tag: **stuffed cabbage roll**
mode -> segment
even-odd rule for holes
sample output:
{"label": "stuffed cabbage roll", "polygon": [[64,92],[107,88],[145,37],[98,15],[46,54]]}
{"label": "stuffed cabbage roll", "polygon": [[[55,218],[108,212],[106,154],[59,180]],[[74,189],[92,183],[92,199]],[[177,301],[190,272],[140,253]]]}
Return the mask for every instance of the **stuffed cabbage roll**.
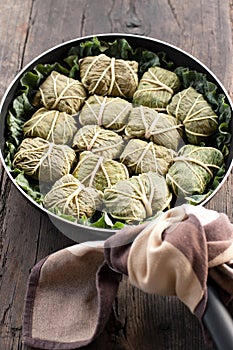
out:
{"label": "stuffed cabbage roll", "polygon": [[79,116],[79,120],[81,125],[97,125],[102,126],[108,129],[114,130],[115,132],[119,132],[124,129],[128,119],[130,111],[132,110],[132,104],[125,100],[118,97],[114,98],[103,97],[101,96],[95,95],[89,97],[85,102],[85,104],[81,111]]}
{"label": "stuffed cabbage roll", "polygon": [[43,204],[46,209],[54,209],[58,210],[59,214],[71,215],[77,219],[80,219],[84,216],[91,217],[100,206],[102,201],[101,193],[92,188],[86,187],[78,180],[70,174],[64,176],[55,183],[49,192],[45,195]]}
{"label": "stuffed cabbage roll", "polygon": [[104,157],[109,159],[113,159],[118,157],[122,151],[124,142],[121,136],[114,132],[113,131],[104,129],[96,125],[86,125],[78,130],[74,137],[73,142],[73,148],[78,151],[85,151],[83,150],[91,151],[96,154]]}
{"label": "stuffed cabbage roll", "polygon": [[112,217],[122,220],[124,220],[128,223],[136,222],[140,222],[149,217],[156,214],[157,212],[165,209],[170,203],[172,196],[167,186],[165,178],[157,173],[149,172],[140,175],[131,177],[127,180],[120,181],[115,185],[110,188],[105,189],[103,199],[107,212],[111,214]]}
{"label": "stuffed cabbage roll", "polygon": [[132,139],[128,143],[120,157],[120,161],[125,164],[131,173],[138,174],[149,172],[149,171],[156,172],[162,175],[166,174],[174,156],[174,152],[165,147],[156,145],[152,142],[148,143],[144,141],[136,139]]}
{"label": "stuffed cabbage roll", "polygon": [[77,126],[74,117],[70,115],[65,112],[61,112],[54,110],[48,110],[45,108],[41,108],[36,111],[30,119],[24,124],[23,129],[24,136],[29,137],[39,137],[54,143],[59,144],[70,144],[72,141],[74,135],[77,131]]}
{"label": "stuffed cabbage roll", "polygon": [[151,108],[141,106],[133,108],[130,114],[127,126],[126,125],[125,133],[128,137],[133,138],[144,138],[148,139],[157,144],[175,150],[177,150],[178,145],[181,140],[180,131],[182,125],[177,122],[176,118],[173,117],[166,114],[160,113]]}
{"label": "stuffed cabbage roll", "polygon": [[130,61],[119,59],[111,58],[103,54],[96,56],[89,56],[79,60],[81,81],[90,94],[95,94],[105,96],[112,96],[117,97],[132,98],[135,91],[138,85],[138,63],[135,61]]}
{"label": "stuffed cabbage roll", "polygon": [[64,175],[69,173],[73,165],[76,158],[75,153],[73,149],[66,145],[58,145],[49,142],[41,138],[37,137],[38,138],[27,138],[23,140],[17,152],[14,157],[13,164],[14,167],[24,171],[25,174],[30,176],[35,179],[45,182],[52,182],[57,180]]}
{"label": "stuffed cabbage roll", "polygon": [[205,141],[209,136],[216,132],[218,125],[218,118],[208,103],[204,98],[202,94],[198,93],[194,88],[190,87],[182,91],[173,96],[171,103],[167,107],[168,113],[174,115],[179,121],[183,123],[185,130],[186,136],[189,143],[198,145],[201,141]]}
{"label": "stuffed cabbage roll", "polygon": [[83,85],[79,81],[66,76],[55,71],[52,72],[41,85],[39,89],[35,95],[33,103],[36,106],[43,106],[47,109],[54,109],[71,114],[75,114],[79,111],[83,104],[86,97],[86,91]]}
{"label": "stuffed cabbage roll", "polygon": [[96,188],[97,190],[104,191],[105,188],[110,187],[115,184],[120,180],[124,180],[129,178],[128,170],[125,165],[116,161],[110,159],[106,159],[90,152],[86,151],[80,154],[80,158],[78,164],[74,170],[73,174],[80,182],[86,186]]}
{"label": "stuffed cabbage roll", "polygon": [[174,72],[158,67],[151,67],[148,71],[144,73],[140,81],[136,92],[133,97],[133,103],[136,105],[142,105],[146,106],[160,110],[165,110],[167,105],[170,101],[174,93],[178,92],[180,85],[180,81],[178,77]]}
{"label": "stuffed cabbage roll", "polygon": [[168,172],[166,178],[168,184],[176,195],[177,197],[178,195],[185,196],[195,194],[202,194],[205,190],[208,184],[213,178],[215,173],[223,166],[224,162],[224,158],[222,153],[218,149],[210,147],[201,147],[193,145],[184,145],[179,151],[177,157],[174,158],[174,164],[170,167]]}

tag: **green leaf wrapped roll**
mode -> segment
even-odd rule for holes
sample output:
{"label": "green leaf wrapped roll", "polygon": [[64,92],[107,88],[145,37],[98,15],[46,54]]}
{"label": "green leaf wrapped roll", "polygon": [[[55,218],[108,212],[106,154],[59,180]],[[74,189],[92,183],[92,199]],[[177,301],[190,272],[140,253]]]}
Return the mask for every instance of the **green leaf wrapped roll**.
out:
{"label": "green leaf wrapped roll", "polygon": [[45,208],[50,209],[57,209],[59,212],[59,214],[70,215],[80,220],[83,216],[87,217],[91,217],[100,206],[102,201],[101,193],[92,188],[85,187],[82,183],[70,174],[69,174],[64,176],[55,183],[49,192],[45,195],[43,204]]}
{"label": "green leaf wrapped roll", "polygon": [[205,141],[207,137],[215,133],[218,127],[218,118],[208,103],[204,98],[202,94],[198,93],[194,88],[190,87],[182,91],[173,96],[171,103],[167,107],[168,113],[174,115],[179,121],[183,123],[185,130],[186,135],[189,143],[198,145],[201,141]]}
{"label": "green leaf wrapped roll", "polygon": [[115,132],[119,132],[124,129],[128,119],[129,114],[132,109],[132,104],[125,100],[118,97],[114,98],[98,96],[99,95],[95,95],[89,97],[85,102],[85,104],[82,109],[79,116],[79,121],[81,125],[97,125],[102,126],[108,129],[114,130]]}
{"label": "green leaf wrapped roll", "polygon": [[138,85],[138,63],[135,61],[131,61],[119,59],[111,58],[103,54],[96,56],[89,56],[79,60],[81,81],[90,94],[95,94],[103,96],[112,96],[117,97],[132,98],[135,91]]}
{"label": "green leaf wrapped roll", "polygon": [[208,184],[213,178],[214,174],[223,166],[224,162],[224,158],[222,154],[218,149],[210,147],[201,147],[193,145],[184,145],[179,151],[177,157],[174,158],[174,164],[170,167],[168,172],[166,178],[168,184],[176,195],[177,197],[178,195],[185,196],[195,194],[202,194],[205,190]]}
{"label": "green leaf wrapped roll", "polygon": [[45,108],[41,108],[36,111],[30,119],[24,124],[23,128],[23,132],[25,137],[39,137],[54,143],[59,144],[70,144],[72,141],[74,135],[77,131],[77,126],[74,117],[70,115],[65,112],[61,112],[54,110],[48,110]]}
{"label": "green leaf wrapped roll", "polygon": [[47,109],[54,109],[71,114],[75,114],[79,111],[83,104],[86,97],[86,91],[83,85],[79,81],[66,76],[55,71],[52,72],[41,85],[34,98],[33,104],[36,106],[43,106]]}
{"label": "green leaf wrapped roll", "polygon": [[17,152],[14,157],[13,164],[14,167],[23,171],[25,174],[30,176],[35,179],[45,182],[52,182],[57,180],[63,176],[69,173],[73,165],[76,158],[75,153],[73,149],[66,145],[58,145],[49,142],[41,138],[37,137],[38,138],[27,138],[23,140]]}
{"label": "green leaf wrapped roll", "polygon": [[104,157],[108,159],[114,159],[118,158],[123,149],[124,142],[121,136],[114,132],[113,131],[104,129],[96,125],[86,125],[78,130],[74,137],[73,142],[73,148],[78,151],[85,151],[83,150],[91,151],[96,154]]}
{"label": "green leaf wrapped roll", "polygon": [[150,171],[159,173],[161,176],[166,174],[171,163],[173,159],[174,152],[165,147],[156,145],[152,142],[148,143],[144,141],[136,139],[132,139],[128,143],[120,157],[120,161],[125,164],[131,173],[139,174],[148,172]]}
{"label": "green leaf wrapped roll", "polygon": [[180,81],[178,77],[175,73],[160,67],[151,67],[148,71],[144,73],[140,81],[136,92],[133,97],[133,103],[136,105],[142,105],[146,106],[160,110],[165,110],[167,105],[170,101],[174,93],[178,92],[180,85]]}
{"label": "green leaf wrapped roll", "polygon": [[139,106],[134,108],[130,114],[127,126],[126,125],[125,133],[128,137],[133,138],[146,138],[159,145],[164,146],[171,149],[176,150],[181,139],[179,131],[181,126],[174,117],[163,113],[159,113],[153,109],[148,107],[143,106]]}
{"label": "green leaf wrapped roll", "polygon": [[149,172],[140,175],[131,177],[127,180],[120,181],[115,185],[110,188],[105,189],[103,199],[106,207],[106,211],[111,214],[112,217],[131,223],[136,221],[140,222],[156,213],[156,212],[164,210],[170,203],[172,196],[167,186],[165,178],[157,173]]}
{"label": "green leaf wrapped roll", "polygon": [[104,191],[105,188],[110,187],[118,182],[118,181],[128,179],[129,177],[128,171],[125,165],[116,161],[110,159],[106,159],[90,152],[86,151],[80,154],[80,158],[78,164],[73,172],[73,174],[83,185],[96,188],[97,190]]}

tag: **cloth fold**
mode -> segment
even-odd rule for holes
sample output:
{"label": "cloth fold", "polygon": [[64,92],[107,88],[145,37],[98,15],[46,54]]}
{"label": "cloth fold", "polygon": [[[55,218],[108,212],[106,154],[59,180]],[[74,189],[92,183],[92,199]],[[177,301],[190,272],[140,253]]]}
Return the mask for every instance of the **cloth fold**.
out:
{"label": "cloth fold", "polygon": [[110,237],[104,242],[78,244],[55,253],[42,260],[33,268],[29,278],[25,304],[23,323],[23,339],[26,344],[41,349],[76,349],[91,343],[103,330],[109,317],[122,275],[127,275],[131,284],[140,289],[146,293],[177,296],[201,321],[204,313],[207,301],[207,284],[208,274],[220,288],[225,302],[233,298],[233,227],[226,215],[198,206],[182,205],[163,214],[153,221],[133,227],[126,227]]}

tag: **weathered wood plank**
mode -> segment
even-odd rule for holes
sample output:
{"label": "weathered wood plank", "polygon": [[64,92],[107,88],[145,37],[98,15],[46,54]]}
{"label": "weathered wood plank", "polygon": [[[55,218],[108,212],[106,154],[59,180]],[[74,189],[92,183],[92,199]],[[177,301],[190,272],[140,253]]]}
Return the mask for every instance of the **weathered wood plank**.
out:
{"label": "weathered wood plank", "polygon": [[52,0],[45,1],[41,0],[35,0],[33,6],[30,21],[30,28],[27,39],[24,56],[24,64],[28,63],[32,59],[47,49],[55,45],[80,35],[80,28],[82,25],[82,11],[84,11],[85,5],[85,0],[68,0],[70,1]]}
{"label": "weathered wood plank", "polygon": [[1,77],[0,82],[0,97],[2,98],[4,91],[18,70],[21,68],[23,55],[24,55],[25,43],[28,31],[28,20],[30,15],[32,0],[26,0],[22,3],[21,1],[12,2],[14,1],[2,1],[0,8],[1,27],[0,36],[1,47],[0,54],[0,73]]}
{"label": "weathered wood plank", "polygon": [[[7,237],[8,223],[13,222],[9,217],[10,206],[7,205],[10,195],[12,186],[1,167],[0,173],[1,177],[1,196],[0,209],[1,231],[0,237],[1,245],[0,249],[1,259],[1,265],[0,269],[1,277],[1,287],[0,291],[1,297],[0,330],[1,334],[0,341],[0,347],[4,349],[9,349],[14,348],[14,344],[20,337],[21,322],[16,325],[11,322],[9,315],[14,312],[13,303],[15,292],[15,284],[11,283],[14,278],[14,273],[17,272],[17,268],[14,269],[12,262],[11,267],[7,268],[8,262],[8,252],[13,249],[9,241],[12,239],[11,234]],[[3,93],[10,81],[19,69],[20,69],[24,50],[24,40],[27,34],[28,21],[31,5],[31,1],[25,1],[24,4],[14,4],[8,1],[1,4],[0,10],[1,36],[0,67],[0,96],[2,97]],[[4,220],[8,215],[9,221]],[[10,21],[11,15],[14,21]],[[21,299],[20,304],[23,304]]]}
{"label": "weathered wood plank", "polygon": [[[221,6],[218,1],[204,2],[199,0],[192,4],[187,0],[183,1],[175,0],[163,0],[159,2],[148,1],[144,1],[142,5],[140,0],[133,1],[129,0],[124,1],[114,1],[111,9],[109,15],[111,22],[111,30],[117,32],[124,32],[151,36],[160,40],[166,41],[188,51],[204,63],[211,68],[229,90],[232,85],[232,77],[229,77],[233,65],[232,54],[232,46],[231,23],[229,2],[221,2]],[[94,21],[95,15],[92,15]]]}
{"label": "weathered wood plank", "polygon": [[[31,0],[19,1],[5,0],[0,6],[0,33],[1,37],[0,60],[0,98],[12,78],[19,69],[37,55],[52,46],[81,35],[109,32],[124,32],[151,36],[174,44],[190,52],[210,67],[225,85],[228,91],[232,93],[232,81],[231,74],[233,66],[232,57],[232,18],[228,1],[222,2],[217,1],[205,2],[198,0],[191,4],[187,1],[171,0],[164,0],[157,2],[150,0],[140,1],[126,0],[102,0],[96,1],[86,0]],[[0,167],[1,200],[0,205],[0,245],[2,252],[0,266],[0,321],[0,349],[8,350],[25,349],[21,341],[21,320],[26,283],[30,269],[35,263],[45,256],[72,243],[56,230],[48,219],[24,200],[21,194],[11,184]],[[102,336],[86,349],[146,350],[153,349],[206,349],[198,323],[184,306],[177,299],[146,295],[132,287],[125,278],[120,287],[110,320]],[[217,195],[206,207],[227,213],[233,221],[232,202],[233,175],[231,175]]]}

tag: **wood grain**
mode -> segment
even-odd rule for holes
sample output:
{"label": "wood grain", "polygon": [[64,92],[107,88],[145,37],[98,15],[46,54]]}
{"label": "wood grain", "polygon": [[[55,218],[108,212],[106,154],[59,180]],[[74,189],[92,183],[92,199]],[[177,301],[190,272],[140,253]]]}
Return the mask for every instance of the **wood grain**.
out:
{"label": "wood grain", "polygon": [[[232,8],[232,1],[214,0],[210,1],[164,0],[159,1],[145,0],[100,0],[96,1],[86,0],[3,0],[0,9],[0,99],[10,81],[21,68],[36,56],[54,45],[76,37],[90,34],[110,32],[123,32],[150,36],[178,46],[191,53],[212,69],[223,83],[228,91],[232,95],[232,74],[233,68],[232,51],[232,25],[233,21]],[[0,272],[0,350],[30,350],[21,343],[21,320],[27,279],[32,266],[43,257],[73,243],[56,230],[47,217],[26,201],[10,182],[2,168],[0,168],[0,187],[1,191],[0,212],[0,247],[1,251]],[[129,285],[125,277],[119,290],[110,319],[103,333],[88,349],[139,350],[169,350],[187,349],[200,350],[214,349],[205,345],[198,322],[176,298],[146,295]],[[232,189],[233,185],[233,178],[232,174],[215,197],[206,207],[227,213],[233,221]]]}

